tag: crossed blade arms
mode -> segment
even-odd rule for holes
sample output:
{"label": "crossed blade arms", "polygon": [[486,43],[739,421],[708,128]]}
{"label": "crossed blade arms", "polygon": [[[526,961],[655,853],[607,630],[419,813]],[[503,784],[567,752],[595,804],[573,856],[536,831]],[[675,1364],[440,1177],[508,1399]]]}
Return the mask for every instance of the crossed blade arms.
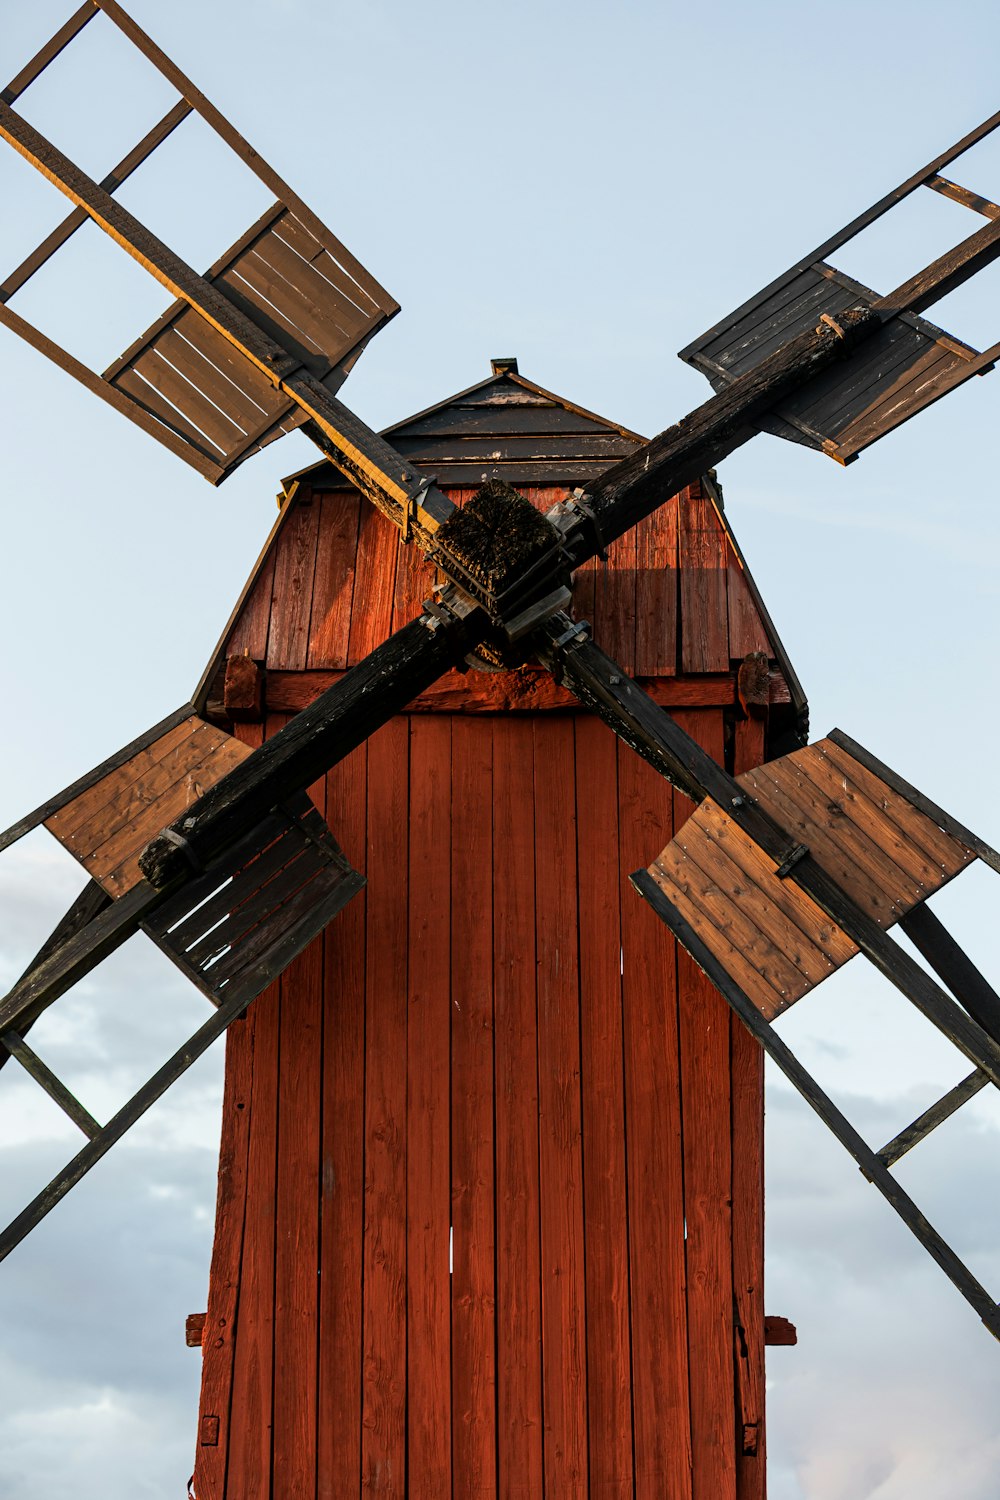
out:
{"label": "crossed blade arms", "polygon": [[[75,1120],[89,1144],[0,1237],[1,1259],[343,906],[362,885],[304,790],[442,674],[484,649],[507,664],[534,657],[699,807],[680,833],[633,881],[998,1337],[997,1306],[890,1176],[890,1163],[987,1081],[1000,1087],[1000,1000],[922,903],[977,856],[1000,870],[996,853],[839,732],[737,781],[715,763],[566,615],[574,570],[761,429],[808,442],[843,462],[964,379],[989,369],[1000,345],[980,354],[922,319],[922,310],[1000,254],[1000,210],[940,177],[940,168],[1000,123],[996,115],[683,352],[712,379],[718,394],[542,520],[517,494],[480,496],[462,512],[335,398],[353,359],[397,306],[112,0],[90,0],[0,97],[0,134],[74,202],[68,220],[0,288],[0,318],[215,481],[292,426],[302,425],[319,447],[449,580],[437,599],[254,753],[202,720],[187,706],[0,837],[0,850],[42,821],[89,869],[94,879],[0,1009],[0,1041]],[[860,951],[973,1062],[971,1077],[881,1152],[872,1151],[777,1038],[770,1020]],[[31,1051],[24,1035],[43,1010],[141,926],[217,1007],[209,1020],[112,1121],[101,1127]],[[12,102],[100,10],[180,89],[181,102],[108,179],[96,184],[12,109]],[[279,201],[204,277],[197,274],[113,199],[114,187],[195,108],[279,193]],[[101,226],[178,300],[101,378],[19,320],[5,302],[88,217]],[[988,226],[883,298],[838,273],[822,258],[921,185],[957,198],[987,217]],[[961,1005],[887,935],[898,920]],[[505,505],[514,547],[495,548],[486,505]]]}

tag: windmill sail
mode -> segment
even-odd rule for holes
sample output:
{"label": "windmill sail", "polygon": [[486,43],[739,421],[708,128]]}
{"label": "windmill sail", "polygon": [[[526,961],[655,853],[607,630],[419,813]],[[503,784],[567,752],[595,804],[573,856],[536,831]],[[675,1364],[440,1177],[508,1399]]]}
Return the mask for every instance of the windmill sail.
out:
{"label": "windmill sail", "polygon": [[[995,114],[912,176],[680,352],[680,357],[706,374],[716,391],[721,391],[792,338],[823,321],[835,323],[846,310],[866,305],[879,313],[883,326],[846,360],[779,403],[759,425],[761,429],[820,450],[839,461],[848,463],[875,441],[976,374],[986,374],[1000,354],[1000,343],[980,352],[920,315],[1000,255],[1000,206],[940,175],[945,167],[1000,126],[1000,114]],[[921,187],[940,194],[980,215],[987,223],[944,255],[911,276],[894,290],[883,296],[837,269],[828,258]]]}

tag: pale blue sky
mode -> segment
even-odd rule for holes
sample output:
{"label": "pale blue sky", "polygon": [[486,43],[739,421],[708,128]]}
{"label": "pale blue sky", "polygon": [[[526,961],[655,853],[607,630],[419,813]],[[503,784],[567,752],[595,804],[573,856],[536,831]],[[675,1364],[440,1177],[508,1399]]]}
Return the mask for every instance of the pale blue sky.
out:
{"label": "pale blue sky", "polygon": [[[674,4],[319,4],[317,0],[131,0],[131,11],[404,305],[344,386],[344,399],[377,428],[486,376],[490,356],[515,354],[529,378],[651,435],[707,396],[709,387],[674,352],[996,107],[997,8],[990,3]],[[268,450],[218,491],[0,329],[5,559],[1,685],[6,709],[1,827],[189,696],[274,517],[278,479],[314,456],[299,436]],[[1000,377],[974,381],[844,470],[808,451],[761,437],[722,466],[728,514],[811,700],[814,733],[840,724],[996,844],[1000,825],[990,780],[999,720],[995,684],[998,526],[995,451]],[[0,1366],[0,1500],[114,1500],[182,1494],[194,1438],[197,1355],[182,1348],[183,1315],[205,1304],[219,1059],[210,1060],[0,1273],[16,1311]],[[771,1103],[769,1308],[800,1323],[801,1346],[771,1355],[771,1500],[989,1500],[996,1492],[998,1351],[954,1292],[791,1098],[777,1089]],[[789,1019],[788,1034],[877,1133],[891,1134],[963,1070],[854,969]],[[56,276],[14,304],[104,367],[168,300],[90,230]],[[907,1173],[979,1273],[996,1289],[997,1114],[980,1097]],[[175,181],[138,174],[121,196],[201,269],[259,210],[211,148],[177,137]],[[25,114],[100,176],[170,102],[133,70],[84,101],[72,51],[24,101]],[[0,859],[0,963],[8,976],[68,899],[74,877],[37,841]],[[980,221],[926,193],[893,234],[876,235],[835,262],[882,291]],[[130,996],[166,997],[152,1038],[131,1032],[126,1072],[199,1012],[164,970],[129,950],[106,980],[111,1013],[128,1017]],[[65,206],[7,149],[0,152],[0,273],[6,273]],[[92,986],[51,1036],[52,1056],[73,1059],[93,1091],[123,1087]],[[22,1095],[1,1110],[7,1183],[14,1194],[59,1148],[50,1116],[25,1114]],[[0,67],[5,81],[70,12],[70,0],[5,5]],[[945,914],[989,969],[996,886],[972,873],[947,893]],[[980,348],[1000,337],[1000,267],[936,316]],[[950,173],[988,198],[1000,195],[1000,142]]]}

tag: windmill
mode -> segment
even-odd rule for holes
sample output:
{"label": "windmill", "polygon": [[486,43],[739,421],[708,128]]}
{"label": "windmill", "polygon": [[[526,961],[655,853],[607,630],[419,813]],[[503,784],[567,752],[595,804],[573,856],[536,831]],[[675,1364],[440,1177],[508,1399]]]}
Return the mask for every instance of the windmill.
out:
{"label": "windmill", "polygon": [[[440,571],[443,584],[416,622],[401,629],[252,755],[186,707],[11,829],[6,842],[44,821],[85,863],[95,879],[49,952],[3,1004],[4,1044],[74,1116],[92,1142],[6,1233],[8,1251],[157,1094],[197,1046],[208,1045],[360,886],[303,790],[448,669],[464,664],[513,668],[534,656],[700,809],[635,883],[995,1332],[995,1305],[894,1184],[887,1163],[900,1143],[869,1151],[781,1046],[769,1020],[859,950],[940,1026],[975,1066],[966,1087],[914,1127],[915,1138],[997,1073],[995,996],[929,918],[923,899],[976,857],[996,862],[989,847],[843,735],[788,754],[767,774],[747,770],[739,781],[720,769],[567,614],[575,572],[760,427],[778,427],[844,460],[991,361],[923,321],[923,309],[994,255],[995,222],[884,299],[848,282],[824,262],[858,222],[685,352],[722,388],[715,400],[554,508],[544,521],[503,484],[489,485],[463,509],[349,413],[333,394],[355,354],[396,307],[338,243],[264,167],[280,203],[201,278],[24,123],[13,107],[19,93],[98,11],[117,24],[236,151],[243,143],[111,0],[85,6],[5,92],[0,133],[73,199],[75,223],[88,214],[165,284],[178,301],[102,378],[81,368],[4,306],[0,317],[214,481],[293,425],[305,425],[321,450]],[[115,1121],[101,1128],[35,1058],[23,1035],[38,1013],[141,923],[219,1007],[210,1023]],[[900,920],[965,1007],[961,1008],[893,945],[883,930]],[[996,124],[995,118],[872,210],[874,216],[925,183],[942,192],[941,167]],[[734,887],[734,898],[719,912],[717,891]],[[30,258],[6,283],[22,281],[33,268]],[[743,687],[749,704],[754,694],[751,663]]]}

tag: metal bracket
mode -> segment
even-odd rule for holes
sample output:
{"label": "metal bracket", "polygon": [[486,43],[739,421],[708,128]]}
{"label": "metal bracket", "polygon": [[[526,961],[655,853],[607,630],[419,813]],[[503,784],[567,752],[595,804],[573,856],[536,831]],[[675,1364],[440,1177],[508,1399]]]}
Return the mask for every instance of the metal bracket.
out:
{"label": "metal bracket", "polygon": [[577,487],[570,500],[558,502],[545,513],[546,517],[563,539],[567,538],[573,530],[582,529],[590,534],[596,546],[596,554],[601,561],[607,561],[607,551],[596,514],[585,491]]}
{"label": "metal bracket", "polygon": [[789,876],[797,864],[810,853],[806,845],[800,843],[793,846],[775,872],[776,877],[783,880]]}
{"label": "metal bracket", "polygon": [[415,492],[407,495],[403,511],[401,527],[401,539],[404,544],[409,544],[412,540],[412,524],[416,520],[421,498],[437,481],[437,475],[424,475],[419,479]]}

